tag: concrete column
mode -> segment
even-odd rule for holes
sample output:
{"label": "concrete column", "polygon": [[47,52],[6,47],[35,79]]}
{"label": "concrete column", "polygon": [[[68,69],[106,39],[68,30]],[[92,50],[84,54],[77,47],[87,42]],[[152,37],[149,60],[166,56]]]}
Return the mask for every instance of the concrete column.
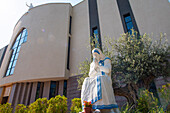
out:
{"label": "concrete column", "polygon": [[59,82],[59,95],[61,95],[62,97],[63,93],[64,84],[64,80],[60,81]]}
{"label": "concrete column", "polygon": [[3,91],[3,87],[0,87],[0,96],[1,96]]}
{"label": "concrete column", "polygon": [[52,81],[47,81],[49,82],[44,82],[43,95],[42,97],[45,98],[49,99],[50,88],[51,82]]}
{"label": "concrete column", "polygon": [[36,95],[37,85],[38,82],[34,82],[32,88],[31,94],[30,103],[33,103],[35,100]]}
{"label": "concrete column", "polygon": [[22,85],[24,84],[20,83],[18,85],[18,89],[16,93],[16,101],[15,99],[14,107],[18,104],[20,103],[20,99],[22,90]]}
{"label": "concrete column", "polygon": [[27,83],[24,83],[23,85],[23,89],[21,93],[21,98],[20,96],[21,99],[20,104],[25,104],[25,98],[27,91],[27,87],[28,87]]}
{"label": "concrete column", "polygon": [[1,103],[3,90],[3,87],[0,87],[0,105]]}
{"label": "concrete column", "polygon": [[28,83],[27,88],[27,92],[25,96],[25,105],[29,105],[31,96],[32,87],[32,83]]}
{"label": "concrete column", "polygon": [[15,91],[16,96],[15,94],[14,108],[15,108],[18,103],[19,105],[20,99],[20,95],[22,94],[20,94],[22,90],[22,83],[19,83],[18,86],[16,93]]}
{"label": "concrete column", "polygon": [[16,98],[18,87],[19,84],[13,84],[12,87],[11,92],[9,97],[9,101],[7,102],[11,103],[11,104],[13,107],[16,99]]}

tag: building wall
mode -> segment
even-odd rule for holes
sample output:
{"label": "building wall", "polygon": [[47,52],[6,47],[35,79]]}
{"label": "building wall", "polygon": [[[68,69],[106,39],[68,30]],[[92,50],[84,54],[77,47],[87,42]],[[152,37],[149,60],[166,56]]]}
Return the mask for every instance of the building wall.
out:
{"label": "building wall", "polygon": [[[168,0],[135,0],[129,0],[130,4],[134,14],[135,19],[139,29],[141,35],[145,33],[153,33],[155,37],[153,38],[156,39],[156,37],[159,37],[159,33],[162,32],[166,33],[168,37],[169,35],[170,37],[170,21],[169,23],[170,17],[170,2],[169,4]],[[170,43],[170,40],[169,41]]]}
{"label": "building wall", "polygon": [[0,60],[4,51],[5,47],[3,48],[1,48],[0,51]]}
{"label": "building wall", "polygon": [[[7,54],[5,55],[3,64],[0,71],[0,77],[3,79],[0,79],[0,85],[6,85],[4,84],[10,83],[27,80],[45,79],[48,78],[58,78],[68,77],[68,75],[66,75],[67,53],[68,47],[68,33],[69,27],[70,9],[72,8],[70,4],[45,4],[47,5],[38,6],[33,8],[23,15],[16,25],[9,45],[7,50]],[[16,37],[21,30],[23,28],[27,28],[28,32],[27,42],[23,44],[20,51],[18,60],[16,65],[15,70],[13,75],[6,77],[3,78],[4,74],[5,75],[9,60],[12,52],[11,48],[14,42]]]}
{"label": "building wall", "polygon": [[103,43],[104,41],[104,37],[106,36],[111,38],[115,37],[114,38],[118,39],[123,32],[124,32],[123,29],[121,20],[118,8],[116,1],[117,0],[97,0],[98,7],[99,19],[100,24],[101,38]]}
{"label": "building wall", "polygon": [[0,49],[0,67],[1,69],[1,65],[3,61],[6,51],[6,50],[8,46],[6,46]]}
{"label": "building wall", "polygon": [[89,19],[88,4],[88,0],[86,0],[73,7],[72,24],[72,34],[71,43],[70,60],[70,76],[79,75],[78,68],[79,64],[87,58],[89,61],[90,59],[91,49],[89,45],[90,45],[90,36]]}

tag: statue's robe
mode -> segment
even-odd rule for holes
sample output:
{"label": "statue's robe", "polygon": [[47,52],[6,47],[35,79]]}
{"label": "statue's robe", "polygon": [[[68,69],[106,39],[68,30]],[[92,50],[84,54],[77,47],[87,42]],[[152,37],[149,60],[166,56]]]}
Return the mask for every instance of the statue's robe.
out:
{"label": "statue's robe", "polygon": [[85,78],[84,82],[83,83],[81,94],[82,106],[84,103],[82,102],[86,101],[90,102],[90,100],[93,105],[92,104],[92,109],[107,109],[118,108],[118,106],[115,100],[115,98],[112,86],[111,73],[111,62],[110,58],[106,57],[104,60],[100,60],[99,64],[100,66],[100,70],[98,73],[94,68],[95,63],[93,61],[90,65],[90,68],[89,77]]}

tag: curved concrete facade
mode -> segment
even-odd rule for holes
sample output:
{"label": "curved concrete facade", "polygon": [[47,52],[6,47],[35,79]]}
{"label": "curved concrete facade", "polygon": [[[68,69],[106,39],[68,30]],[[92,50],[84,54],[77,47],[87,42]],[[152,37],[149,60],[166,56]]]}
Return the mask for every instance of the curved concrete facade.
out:
{"label": "curved concrete facade", "polygon": [[[78,41],[81,34],[88,44],[88,25],[84,25],[88,22],[88,11],[87,7],[81,8],[81,4],[73,9],[70,4],[47,4],[39,6],[33,8],[23,15],[21,19],[17,23],[14,30],[11,41],[7,50],[7,54],[5,56],[3,64],[0,75],[2,79],[0,79],[0,85],[5,85],[11,83],[19,82],[24,81],[44,80],[57,79],[68,79],[69,75],[69,70],[67,70],[68,37],[71,37],[71,42],[72,46],[71,53],[73,57],[70,59],[79,58],[83,53],[87,53],[87,51],[80,53],[80,50],[83,49],[84,39],[81,44],[81,42]],[[23,28],[26,28],[28,32],[27,42],[22,45],[18,60],[13,75],[7,77],[3,77],[6,73],[6,69],[8,65],[9,60],[12,53],[11,49],[16,38],[18,34]],[[69,26],[70,16],[72,16],[72,9],[75,13],[73,19],[72,29],[73,39],[69,32]],[[82,26],[87,26],[86,29],[78,29]],[[70,67],[76,67],[73,61]],[[71,68],[71,69],[72,74],[77,72]],[[84,9],[84,13],[78,13]],[[76,23],[80,20],[80,24]],[[77,40],[79,43],[75,44]],[[79,49],[76,47],[79,46]]]}

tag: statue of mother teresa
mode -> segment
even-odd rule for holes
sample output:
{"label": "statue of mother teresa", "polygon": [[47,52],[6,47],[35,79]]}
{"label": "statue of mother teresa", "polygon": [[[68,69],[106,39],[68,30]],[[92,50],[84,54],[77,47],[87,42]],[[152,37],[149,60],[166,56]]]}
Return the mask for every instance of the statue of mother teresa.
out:
{"label": "statue of mother teresa", "polygon": [[[96,48],[92,49],[93,61],[90,65],[89,77],[85,78],[85,79],[82,86],[81,97],[82,105],[84,105],[84,101],[87,101],[92,103],[92,109],[96,109],[102,111],[100,112],[113,113],[119,113],[119,111],[117,103],[116,103],[114,94],[112,86],[111,73],[111,60],[102,53],[100,49]],[[84,106],[83,107],[84,109]]]}

